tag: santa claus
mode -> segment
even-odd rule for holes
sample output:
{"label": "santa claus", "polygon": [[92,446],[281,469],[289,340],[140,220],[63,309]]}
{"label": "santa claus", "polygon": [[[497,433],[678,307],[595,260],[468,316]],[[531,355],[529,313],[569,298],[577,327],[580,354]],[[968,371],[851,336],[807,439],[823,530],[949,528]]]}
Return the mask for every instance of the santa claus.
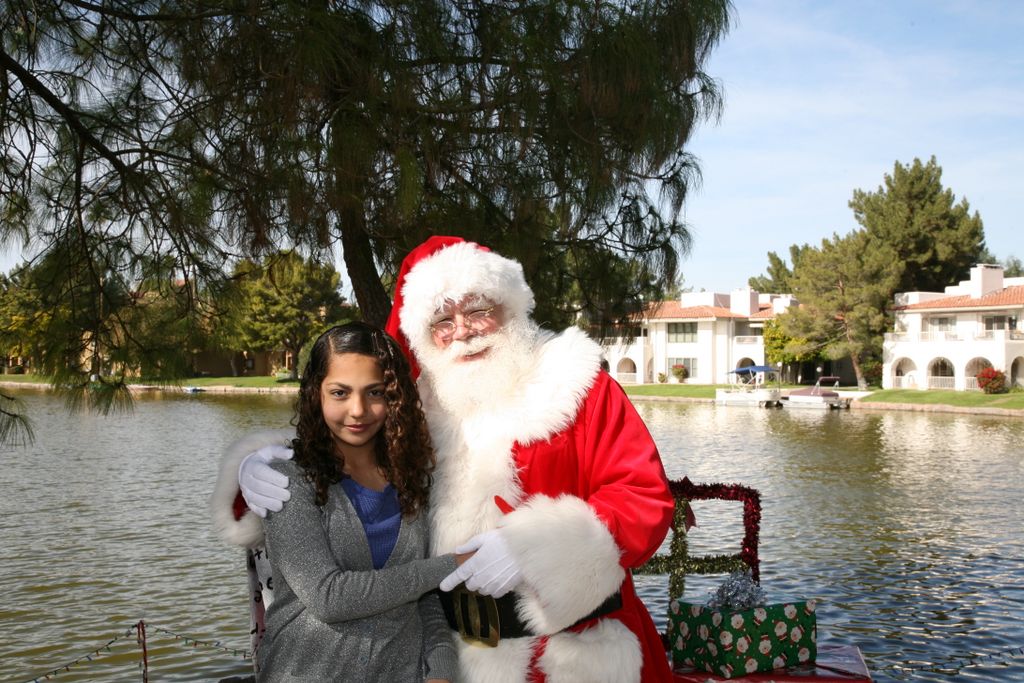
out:
{"label": "santa claus", "polygon": [[[674,505],[657,449],[647,429],[618,384],[600,369],[601,348],[575,327],[558,334],[541,329],[529,318],[535,302],[519,264],[476,244],[451,237],[432,237],[407,255],[400,271],[388,331],[404,346],[420,375],[418,383],[438,461],[432,486],[430,515],[433,553],[477,552],[440,585],[450,623],[459,636],[461,680],[483,683],[671,681],[671,675],[659,633],[635,591],[629,569],[641,565],[658,549],[670,526]],[[239,479],[251,509],[279,506],[288,495],[277,488],[281,476],[263,464],[270,457],[283,455],[281,447],[269,447],[245,459]],[[223,471],[232,481],[240,450],[255,451],[251,439],[243,449],[235,448]],[[230,517],[231,496],[222,494],[222,520]]]}

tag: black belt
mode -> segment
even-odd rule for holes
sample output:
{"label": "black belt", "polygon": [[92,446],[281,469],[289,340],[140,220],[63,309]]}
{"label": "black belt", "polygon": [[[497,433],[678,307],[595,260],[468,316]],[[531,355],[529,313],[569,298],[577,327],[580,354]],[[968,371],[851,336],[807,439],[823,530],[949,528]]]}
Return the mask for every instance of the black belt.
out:
{"label": "black belt", "polygon": [[[516,608],[517,594],[513,592],[496,599],[468,590],[463,583],[450,592],[438,591],[443,609],[449,625],[461,635],[464,640],[495,647],[501,639],[537,636],[520,620]],[[568,628],[611,613],[622,608],[622,594],[617,591],[609,597],[591,613],[572,624]]]}

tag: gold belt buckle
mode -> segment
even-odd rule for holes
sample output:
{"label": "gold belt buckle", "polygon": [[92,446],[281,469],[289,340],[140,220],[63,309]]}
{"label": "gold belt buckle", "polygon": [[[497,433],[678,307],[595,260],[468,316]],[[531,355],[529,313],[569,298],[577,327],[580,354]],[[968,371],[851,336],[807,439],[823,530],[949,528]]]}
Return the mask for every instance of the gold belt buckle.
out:
{"label": "gold belt buckle", "polygon": [[[461,638],[469,644],[481,646],[496,647],[500,639],[500,631],[498,609],[494,597],[479,594],[466,588],[464,583],[452,590],[452,598],[457,626]],[[487,617],[488,623],[487,634],[483,633],[483,628],[481,616],[481,602]],[[463,607],[465,607],[469,617],[469,624],[465,623]]]}

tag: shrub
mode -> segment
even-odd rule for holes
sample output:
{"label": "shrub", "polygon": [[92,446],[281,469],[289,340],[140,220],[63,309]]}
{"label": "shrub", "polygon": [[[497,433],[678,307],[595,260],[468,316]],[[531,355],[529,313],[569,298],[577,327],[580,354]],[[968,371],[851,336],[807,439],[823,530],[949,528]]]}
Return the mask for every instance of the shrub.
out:
{"label": "shrub", "polygon": [[684,382],[688,377],[688,370],[686,366],[681,364],[679,365],[673,365],[671,370],[674,377],[680,382]]}
{"label": "shrub", "polygon": [[992,367],[987,367],[975,375],[979,387],[985,394],[991,394],[1004,393],[1007,389],[1006,377],[1005,373]]}
{"label": "shrub", "polygon": [[873,359],[861,362],[861,369],[864,379],[869,385],[876,386],[881,386],[881,382],[883,371],[883,366],[881,362]]}
{"label": "shrub", "polygon": [[668,378],[666,374],[664,373],[658,373],[658,382],[661,383],[666,383]]}

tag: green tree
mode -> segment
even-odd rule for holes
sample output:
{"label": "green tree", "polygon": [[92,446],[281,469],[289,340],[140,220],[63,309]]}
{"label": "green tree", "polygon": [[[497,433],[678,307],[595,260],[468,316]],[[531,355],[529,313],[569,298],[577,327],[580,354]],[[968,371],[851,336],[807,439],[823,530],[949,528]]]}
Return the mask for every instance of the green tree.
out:
{"label": "green tree", "polygon": [[822,357],[819,348],[807,338],[802,337],[794,338],[787,334],[782,323],[776,319],[769,319],[764,322],[763,333],[763,341],[766,359],[770,365],[780,365],[783,369],[783,375],[791,379],[793,375],[791,365],[816,360]]}
{"label": "green tree", "polygon": [[752,277],[748,279],[748,285],[757,291],[765,293],[788,293],[792,292],[791,280],[793,276],[793,272],[797,267],[804,252],[810,248],[808,244],[800,245],[794,245],[789,247],[791,269],[783,258],[773,251],[768,253],[769,264],[767,270],[767,275]]}
{"label": "green tree", "polygon": [[5,356],[18,356],[28,358],[32,366],[38,365],[41,358],[41,350],[53,313],[45,308],[38,288],[33,286],[30,267],[25,264],[4,275],[0,275],[0,353]]}
{"label": "green tree", "polygon": [[205,334],[202,343],[204,349],[227,354],[230,360],[232,376],[239,376],[242,372],[240,352],[248,349],[249,339],[246,334],[245,325],[248,310],[246,294],[250,281],[260,276],[259,266],[251,260],[243,259],[235,264],[230,277],[208,286],[201,297],[202,305],[202,328]]}
{"label": "green tree", "polygon": [[805,251],[792,277],[793,292],[799,303],[778,317],[784,333],[793,338],[806,340],[805,344],[789,344],[789,351],[793,353],[808,353],[819,352],[827,358],[837,359],[850,356],[859,386],[866,386],[864,365],[880,358],[882,337],[888,326],[887,309],[901,272],[894,250],[881,247],[869,248],[871,238],[863,231],[856,231],[844,237],[836,235],[823,241],[820,248]]}
{"label": "green tree", "polygon": [[[680,208],[700,169],[684,147],[699,124],[720,115],[720,89],[703,70],[711,51],[728,29],[731,8],[727,0],[591,2],[542,0],[514,3],[419,0],[410,3],[147,0],[132,3],[77,0],[8,0],[0,8],[0,241],[24,243],[34,254],[60,253],[72,274],[51,286],[69,309],[94,307],[74,278],[93,277],[93,291],[110,287],[105,271],[89,267],[91,245],[118,243],[130,251],[118,264],[173,259],[183,303],[197,305],[197,292],[215,291],[228,265],[243,257],[258,261],[284,247],[322,258],[340,244],[350,282],[365,319],[381,324],[390,310],[387,286],[403,254],[430,233],[459,234],[519,259],[538,297],[537,317],[555,326],[583,319],[601,324],[640,308],[643,290],[667,288],[690,241]],[[122,343],[115,326],[95,326],[101,347]],[[97,315],[71,310],[68,321],[93,322]]]}
{"label": "green tree", "polygon": [[[257,183],[264,195],[226,216],[241,231],[273,228],[275,206],[320,235],[293,234],[288,237],[316,247],[337,235],[358,304],[367,320],[382,323],[391,305],[380,275],[391,276],[400,257],[429,233],[452,232],[485,243],[520,260],[538,298],[537,317],[557,325],[575,320],[581,307],[589,320],[615,318],[623,301],[638,309],[638,287],[614,261],[639,261],[662,288],[673,281],[678,255],[687,249],[689,235],[677,216],[697,166],[683,148],[696,123],[719,112],[719,92],[700,68],[728,23],[728,3],[708,0],[695,3],[624,2],[609,6],[583,2],[471,3],[421,2],[405,4],[334,3],[329,7],[259,2],[259,11],[180,25],[172,35],[183,59],[182,71],[192,88],[213,102],[200,129],[218,140],[216,166],[231,176],[256,173],[273,181]],[[257,244],[273,244],[273,235],[250,234]],[[284,179],[289,194],[272,195]]]}
{"label": "green tree", "polygon": [[244,300],[240,322],[242,336],[246,347],[258,350],[283,349],[291,353],[296,362],[292,364],[292,378],[297,377],[298,361],[302,348],[330,322],[340,320],[345,313],[343,297],[339,293],[340,274],[331,266],[304,259],[292,250],[267,259],[256,277],[249,280],[243,288]]}
{"label": "green tree", "polygon": [[945,287],[968,277],[970,268],[981,260],[985,250],[983,223],[977,212],[971,213],[967,199],[957,202],[952,191],[943,187],[941,180],[942,171],[934,156],[925,164],[916,158],[909,166],[895,162],[893,173],[885,175],[884,184],[873,192],[855,190],[850,205],[859,224],[863,226],[869,238],[867,249],[892,249],[902,270],[894,291],[942,291]]}
{"label": "green tree", "polygon": [[37,371],[52,378],[53,382],[67,391],[69,405],[94,407],[103,412],[132,405],[128,383],[142,379],[151,383],[174,383],[188,372],[195,320],[194,294],[172,272],[164,269],[166,262],[137,255],[121,241],[93,242],[85,259],[77,252],[63,248],[48,251],[31,270],[30,279],[39,296],[40,310],[49,311]]}
{"label": "green tree", "polygon": [[[4,5],[0,24],[8,39],[0,56],[8,86],[3,108],[8,156],[2,170],[4,228],[43,248],[74,237],[76,228],[127,231],[150,238],[136,243],[175,255],[183,277],[214,277],[237,250],[258,258],[284,245],[319,254],[340,241],[357,300],[367,319],[381,323],[389,311],[385,280],[407,249],[432,232],[456,232],[520,258],[549,318],[569,320],[574,311],[557,309],[563,293],[610,257],[642,261],[662,287],[673,282],[678,255],[688,247],[688,233],[677,217],[698,165],[682,148],[699,122],[718,114],[722,103],[715,82],[701,70],[711,50],[727,29],[730,9],[727,1],[663,2],[636,0],[606,6],[587,2],[459,3],[420,0],[414,3],[142,2],[128,4],[15,0]],[[107,223],[76,220],[87,211],[103,212]],[[59,217],[50,225],[31,223],[39,215]],[[620,281],[619,295],[628,300],[633,285]]]}

